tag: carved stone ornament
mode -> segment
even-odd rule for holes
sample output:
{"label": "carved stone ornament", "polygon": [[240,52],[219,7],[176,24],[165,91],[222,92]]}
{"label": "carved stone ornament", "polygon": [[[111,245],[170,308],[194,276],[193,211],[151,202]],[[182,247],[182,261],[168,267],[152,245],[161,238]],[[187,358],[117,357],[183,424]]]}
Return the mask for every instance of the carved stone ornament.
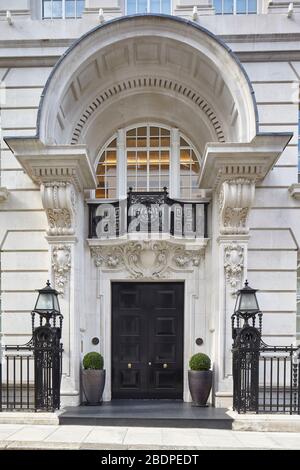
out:
{"label": "carved stone ornament", "polygon": [[225,246],[224,251],[224,266],[226,279],[229,284],[231,288],[231,293],[233,296],[241,285],[243,276],[244,262],[244,248],[240,245],[234,242],[230,244]]}
{"label": "carved stone ornament", "polygon": [[47,234],[51,236],[72,235],[75,233],[75,223],[76,201],[76,194],[72,183],[59,181],[60,182],[48,182],[41,185],[41,193],[43,206],[46,212],[49,226]]}
{"label": "carved stone ornament", "polygon": [[164,241],[149,240],[147,241],[130,241],[117,245],[105,245],[91,246],[91,253],[96,266],[113,270],[127,270],[132,278],[160,278],[167,277],[168,273],[184,270],[190,271],[199,266],[205,251],[205,245],[195,249],[188,249],[183,245],[171,243]]}
{"label": "carved stone ornament", "polygon": [[71,247],[67,245],[60,244],[52,246],[52,266],[54,274],[55,282],[55,287],[60,294],[64,296],[65,291],[65,287],[69,277],[69,273],[71,268]]}
{"label": "carved stone ornament", "polygon": [[220,234],[247,234],[248,230],[247,223],[248,215],[253,203],[255,192],[255,181],[243,178],[238,178],[229,180],[222,183],[219,196],[220,212]]}

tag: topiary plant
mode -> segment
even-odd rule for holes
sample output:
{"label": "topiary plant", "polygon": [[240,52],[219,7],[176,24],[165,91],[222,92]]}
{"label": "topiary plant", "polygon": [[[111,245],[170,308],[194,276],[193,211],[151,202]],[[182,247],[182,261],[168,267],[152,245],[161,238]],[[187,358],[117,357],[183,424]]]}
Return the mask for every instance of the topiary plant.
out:
{"label": "topiary plant", "polygon": [[83,359],[83,365],[84,369],[101,370],[103,369],[103,363],[104,363],[102,355],[97,352],[90,352],[85,355]]}
{"label": "topiary plant", "polygon": [[211,365],[211,361],[209,357],[206,354],[202,353],[197,353],[192,356],[189,362],[189,366],[191,370],[198,371],[206,371],[210,369]]}

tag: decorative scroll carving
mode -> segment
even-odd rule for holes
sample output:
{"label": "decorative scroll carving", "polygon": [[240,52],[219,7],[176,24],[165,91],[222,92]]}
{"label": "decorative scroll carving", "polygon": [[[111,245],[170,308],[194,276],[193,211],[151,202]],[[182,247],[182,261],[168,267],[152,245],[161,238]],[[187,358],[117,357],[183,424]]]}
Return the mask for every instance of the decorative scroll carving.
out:
{"label": "decorative scroll carving", "polygon": [[118,271],[124,269],[128,271],[132,278],[158,278],[167,277],[169,271],[187,270],[191,270],[200,265],[201,258],[204,254],[205,249],[205,245],[201,246],[196,249],[189,249],[183,245],[171,243],[164,241],[148,240],[146,241],[131,241],[116,245],[103,245],[91,246],[91,253],[96,266]]}
{"label": "decorative scroll carving", "polygon": [[255,183],[253,180],[242,178],[238,178],[229,180],[222,183],[219,197],[220,211],[220,216],[221,220],[220,229],[221,234],[247,234],[248,230],[247,223],[248,215],[253,203],[255,191]]}
{"label": "decorative scroll carving", "polygon": [[43,205],[47,215],[49,226],[47,233],[51,236],[64,235],[73,235],[75,231],[76,196],[73,184],[68,182],[57,182],[48,182],[41,185],[41,192]]}
{"label": "decorative scroll carving", "polygon": [[230,284],[231,288],[231,294],[234,295],[237,290],[240,286],[243,277],[244,261],[244,249],[240,244],[239,246],[235,241],[230,244],[225,246],[224,251],[224,265],[226,280]]}
{"label": "decorative scroll carving", "polygon": [[69,274],[71,267],[71,247],[67,245],[59,244],[61,245],[54,245],[52,248],[52,267],[54,272],[55,282],[55,286],[58,292],[63,296],[65,292],[65,286],[68,280]]}

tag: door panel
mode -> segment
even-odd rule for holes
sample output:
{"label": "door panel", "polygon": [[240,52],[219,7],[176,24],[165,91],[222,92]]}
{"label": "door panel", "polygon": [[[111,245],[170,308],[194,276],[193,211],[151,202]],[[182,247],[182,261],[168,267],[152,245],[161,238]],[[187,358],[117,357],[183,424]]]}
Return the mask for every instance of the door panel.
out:
{"label": "door panel", "polygon": [[182,398],[183,390],[183,302],[184,288],[183,283],[112,283],[112,392],[113,398]]}

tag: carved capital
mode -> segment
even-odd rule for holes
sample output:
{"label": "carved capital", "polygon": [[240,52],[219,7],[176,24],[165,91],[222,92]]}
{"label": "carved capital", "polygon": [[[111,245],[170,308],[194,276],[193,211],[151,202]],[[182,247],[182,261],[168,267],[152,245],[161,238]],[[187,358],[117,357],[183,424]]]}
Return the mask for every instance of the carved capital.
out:
{"label": "carved capital", "polygon": [[48,182],[41,185],[41,193],[43,206],[46,212],[49,226],[48,229],[47,234],[51,236],[72,235],[75,233],[76,198],[75,190],[73,184],[69,182],[57,181]]}
{"label": "carved capital", "polygon": [[255,183],[252,179],[240,178],[235,178],[223,182],[220,189],[219,198],[220,220],[220,234],[247,234],[249,230],[247,224],[248,216],[254,200],[255,190]]}
{"label": "carved capital", "polygon": [[65,287],[67,283],[69,277],[69,273],[71,268],[71,246],[62,244],[52,246],[52,266],[54,274],[55,282],[55,287],[60,294],[64,296],[65,291]]}
{"label": "carved capital", "polygon": [[130,274],[130,277],[138,279],[145,278],[155,279],[167,277],[170,272],[186,271],[190,271],[198,267],[205,252],[205,244],[200,247],[187,248],[185,245],[170,243],[166,241],[156,240],[148,240],[146,241],[130,241],[116,245],[101,245],[91,246],[91,254],[97,267],[116,271],[125,270]]}
{"label": "carved capital", "polygon": [[229,284],[231,289],[231,294],[234,295],[237,290],[241,285],[242,280],[243,276],[244,262],[244,247],[234,242],[230,244],[225,246],[224,251],[224,267],[226,280]]}

